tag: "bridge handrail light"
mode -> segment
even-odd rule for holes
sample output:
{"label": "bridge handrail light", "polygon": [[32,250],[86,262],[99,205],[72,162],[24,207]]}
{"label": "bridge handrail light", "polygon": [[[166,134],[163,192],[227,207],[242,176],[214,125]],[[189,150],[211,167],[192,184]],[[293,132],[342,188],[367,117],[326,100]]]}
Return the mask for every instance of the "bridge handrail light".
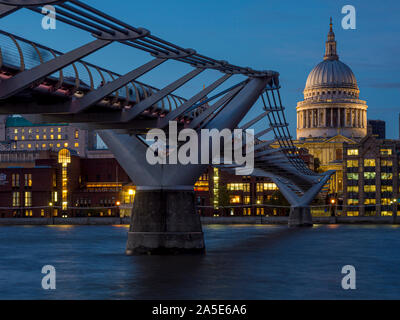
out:
{"label": "bridge handrail light", "polygon": [[330,202],[333,204],[335,204],[336,200],[335,199],[331,199]]}
{"label": "bridge handrail light", "polygon": [[116,206],[120,206],[121,204],[120,200],[119,202],[118,200],[116,203]]}

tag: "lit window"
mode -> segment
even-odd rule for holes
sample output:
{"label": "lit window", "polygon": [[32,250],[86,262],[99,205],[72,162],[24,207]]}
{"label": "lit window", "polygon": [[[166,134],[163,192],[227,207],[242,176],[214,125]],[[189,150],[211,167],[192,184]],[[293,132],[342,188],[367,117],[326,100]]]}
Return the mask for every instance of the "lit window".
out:
{"label": "lit window", "polygon": [[382,155],[392,155],[392,149],[380,149],[381,156]]}
{"label": "lit window", "polygon": [[382,172],[381,175],[381,179],[384,180],[391,180],[393,178],[393,174],[391,173],[386,173]]}
{"label": "lit window", "polygon": [[264,215],[264,208],[256,208],[256,215]]}
{"label": "lit window", "polygon": [[364,188],[364,192],[376,192],[376,186],[374,185],[365,185]]}
{"label": "lit window", "polygon": [[52,140],[54,140],[54,135],[52,133],[50,136],[51,141]]}
{"label": "lit window", "polygon": [[18,134],[18,129],[14,129],[14,133],[17,134]]}
{"label": "lit window", "polygon": [[47,135],[43,135],[43,140],[47,140]]}
{"label": "lit window", "polygon": [[238,195],[234,196],[230,196],[230,203],[240,203],[241,201],[240,196],[236,196]]}
{"label": "lit window", "polygon": [[15,136],[14,139],[16,142],[18,140],[18,136]]}
{"label": "lit window", "polygon": [[358,160],[347,160],[347,167],[351,168],[354,167],[358,167]]}
{"label": "lit window", "polygon": [[264,183],[264,190],[272,190],[270,191],[276,190],[278,189],[277,185],[274,183]]}
{"label": "lit window", "polygon": [[347,192],[358,192],[359,190],[358,186],[348,186],[347,188]]}
{"label": "lit window", "polygon": [[392,200],[389,198],[382,198],[381,200],[381,204],[384,205],[388,205],[392,203]]}
{"label": "lit window", "polygon": [[384,166],[391,167],[393,164],[392,160],[381,160],[381,166],[384,167]]}
{"label": "lit window", "polygon": [[359,174],[357,173],[347,173],[347,179],[350,180],[358,180],[359,178]]}
{"label": "lit window", "polygon": [[393,190],[393,186],[383,186],[385,185],[381,186],[381,192],[392,192]]}
{"label": "lit window", "polygon": [[44,149],[48,146],[46,144],[42,144],[42,148]]}
{"label": "lit window", "polygon": [[20,205],[20,193],[18,192],[13,192],[12,205],[14,207],[19,207]]}
{"label": "lit window", "polygon": [[257,183],[256,186],[256,192],[263,192],[264,190],[264,184],[262,183]]}
{"label": "lit window", "polygon": [[365,199],[364,202],[365,205],[376,204],[376,199]]}
{"label": "lit window", "polygon": [[31,149],[32,147],[32,145],[30,144],[28,144],[28,149]]}
{"label": "lit window", "polygon": [[381,216],[392,216],[393,214],[393,212],[391,211],[381,211]]}
{"label": "lit window", "polygon": [[36,135],[36,140],[40,140],[40,136],[38,135]]}
{"label": "lit window", "polygon": [[25,136],[24,135],[20,138],[23,140],[25,140]]}
{"label": "lit window", "polygon": [[32,174],[26,174],[24,175],[25,181],[25,187],[32,187]]}
{"label": "lit window", "polygon": [[78,139],[79,137],[79,131],[77,130],[75,130],[75,139]]}
{"label": "lit window", "polygon": [[69,144],[66,142],[65,144],[64,142],[64,147],[67,148]]}
{"label": "lit window", "polygon": [[61,132],[61,128],[58,128],[58,132],[60,133]]}
{"label": "lit window", "polygon": [[376,165],[375,159],[364,159],[364,167],[375,167]]}
{"label": "lit window", "polygon": [[57,137],[58,140],[61,140],[62,138],[61,134],[60,136],[59,134]]}
{"label": "lit window", "polygon": [[354,155],[358,155],[358,149],[348,149],[347,151],[347,155],[351,156]]}
{"label": "lit window", "polygon": [[359,201],[358,199],[348,199],[348,205],[356,205],[360,202]]}
{"label": "lit window", "polygon": [[31,207],[32,205],[32,192],[28,191],[26,191],[25,194],[25,207]]}
{"label": "lit window", "polygon": [[364,179],[375,179],[376,175],[376,173],[374,172],[364,172]]}
{"label": "lit window", "polygon": [[244,204],[250,204],[250,196],[245,196],[244,199]]}
{"label": "lit window", "polygon": [[358,216],[359,214],[359,212],[357,211],[348,211],[347,214],[347,216]]}

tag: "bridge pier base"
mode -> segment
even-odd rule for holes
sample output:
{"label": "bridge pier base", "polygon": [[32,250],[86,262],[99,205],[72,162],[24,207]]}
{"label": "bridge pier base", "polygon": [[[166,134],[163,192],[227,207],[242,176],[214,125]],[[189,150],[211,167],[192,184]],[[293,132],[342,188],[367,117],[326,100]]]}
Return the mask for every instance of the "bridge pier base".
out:
{"label": "bridge pier base", "polygon": [[292,206],[290,210],[289,218],[289,222],[288,223],[289,227],[309,227],[313,226],[312,218],[310,208],[307,206],[299,207],[301,206]]}
{"label": "bridge pier base", "polygon": [[204,240],[200,218],[196,211],[194,190],[139,190],[136,192],[126,250],[126,255],[133,255],[154,254],[158,255],[169,254],[203,254],[205,250]]}

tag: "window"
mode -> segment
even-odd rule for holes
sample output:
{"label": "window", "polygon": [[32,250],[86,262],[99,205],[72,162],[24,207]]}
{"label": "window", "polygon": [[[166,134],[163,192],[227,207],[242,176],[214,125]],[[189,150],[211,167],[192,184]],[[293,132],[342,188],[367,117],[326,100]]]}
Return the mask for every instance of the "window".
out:
{"label": "window", "polygon": [[28,191],[26,191],[25,194],[25,207],[31,207],[32,205],[32,192]]}
{"label": "window", "polygon": [[391,180],[393,178],[393,174],[391,173],[386,173],[382,172],[381,175],[381,179],[384,180]]}
{"label": "window", "polygon": [[18,136],[15,136],[14,139],[16,142],[18,140]]}
{"label": "window", "polygon": [[244,204],[250,204],[250,196],[244,196]]}
{"label": "window", "polygon": [[43,135],[43,140],[47,140],[47,135]]}
{"label": "window", "polygon": [[79,148],[79,143],[76,143],[74,144],[75,148]]}
{"label": "window", "polygon": [[347,216],[358,216],[359,214],[359,212],[357,211],[348,211],[347,214]]}
{"label": "window", "polygon": [[380,149],[381,156],[382,155],[392,155],[392,149]]}
{"label": "window", "polygon": [[375,179],[376,175],[376,173],[374,172],[364,172],[364,179]]}
{"label": "window", "polygon": [[393,191],[393,187],[391,186],[381,186],[381,192],[391,192]]}
{"label": "window", "polygon": [[61,132],[61,128],[59,126],[58,130],[59,134]]}
{"label": "window", "polygon": [[358,160],[347,160],[347,167],[351,168],[354,167],[358,167]]}
{"label": "window", "polygon": [[241,203],[241,197],[237,195],[233,196],[230,196],[230,203]]}
{"label": "window", "polygon": [[25,187],[32,187],[32,174],[26,174],[24,175],[25,181]]}
{"label": "window", "polygon": [[75,130],[75,136],[74,134],[76,140],[77,139],[79,138],[79,131],[77,130]]}
{"label": "window", "polygon": [[277,185],[274,183],[264,183],[264,190],[273,191],[278,189]]}
{"label": "window", "polygon": [[50,136],[51,141],[52,140],[54,140],[54,135],[52,133]]}
{"label": "window", "polygon": [[375,159],[364,159],[364,167],[375,167],[376,165]]}
{"label": "window", "polygon": [[19,179],[20,179],[19,174],[12,174],[12,187],[18,187],[20,186]]}
{"label": "window", "polygon": [[256,208],[256,215],[264,215],[264,208]]}
{"label": "window", "polygon": [[244,183],[243,186],[243,191],[246,192],[250,192],[250,184],[248,183]]}
{"label": "window", "polygon": [[382,167],[386,166],[391,167],[393,164],[394,163],[390,160],[381,160],[381,165]]}
{"label": "window", "polygon": [[381,216],[392,216],[393,214],[393,212],[391,211],[381,211]]}
{"label": "window", "polygon": [[357,173],[347,173],[347,179],[350,180],[358,180],[359,178],[359,174]]}
{"label": "window", "polygon": [[60,140],[62,139],[62,136],[61,135],[57,135],[57,139]]}
{"label": "window", "polygon": [[381,204],[383,205],[387,205],[392,204],[392,200],[389,198],[382,198],[381,200]]}
{"label": "window", "polygon": [[351,156],[358,155],[358,149],[348,149],[347,151],[347,155]]}
{"label": "window", "polygon": [[348,205],[356,205],[360,202],[359,201],[358,199],[348,199]]}
{"label": "window", "polygon": [[20,205],[20,193],[18,192],[13,192],[12,205],[14,207],[19,207]]}
{"label": "window", "polygon": [[257,196],[256,204],[257,203],[258,204],[262,204],[263,202],[263,196]]}
{"label": "window", "polygon": [[257,183],[256,186],[256,192],[262,192],[264,191],[263,186],[264,188],[264,184],[262,183]]}
{"label": "window", "polygon": [[374,185],[365,185],[364,188],[364,192],[376,192],[376,186]]}
{"label": "window", "polygon": [[366,205],[376,204],[376,199],[365,199],[364,202],[365,206]]}
{"label": "window", "polygon": [[359,191],[359,187],[357,186],[348,186],[347,188],[347,192],[357,192]]}
{"label": "window", "polygon": [[69,144],[66,142],[65,144],[64,142],[64,147],[67,148]]}
{"label": "window", "polygon": [[249,215],[250,217],[251,213],[251,208],[243,208],[243,215]]}

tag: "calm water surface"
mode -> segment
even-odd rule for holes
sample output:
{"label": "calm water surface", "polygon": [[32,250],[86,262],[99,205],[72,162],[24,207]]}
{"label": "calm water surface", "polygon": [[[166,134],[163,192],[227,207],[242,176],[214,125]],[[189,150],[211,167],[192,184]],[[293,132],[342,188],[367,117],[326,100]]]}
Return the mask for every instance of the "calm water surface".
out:
{"label": "calm water surface", "polygon": [[[171,257],[145,256],[133,257],[124,255],[125,244],[128,230],[126,226],[64,226],[0,227],[0,299],[338,299],[400,299],[400,226],[360,226],[352,225],[316,226],[309,229],[293,230],[283,226],[240,226],[212,225],[204,227],[207,251],[205,256],[179,256]],[[53,265],[57,271],[57,289],[52,292],[41,289],[41,267],[48,264]],[[341,267],[348,264],[354,265],[357,271],[357,290],[341,290]]]}

